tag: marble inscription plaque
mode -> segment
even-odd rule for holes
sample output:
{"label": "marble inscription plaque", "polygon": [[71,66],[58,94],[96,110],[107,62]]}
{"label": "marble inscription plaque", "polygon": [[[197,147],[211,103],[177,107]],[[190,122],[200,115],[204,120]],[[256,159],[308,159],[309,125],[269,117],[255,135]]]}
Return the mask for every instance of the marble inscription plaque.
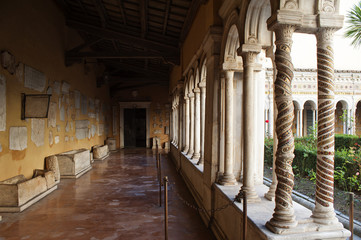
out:
{"label": "marble inscription plaque", "polygon": [[44,145],[45,131],[45,120],[43,119],[32,119],[31,126],[31,139],[35,144],[37,147],[42,146]]}
{"label": "marble inscription plaque", "polygon": [[46,86],[46,79],[45,74],[27,65],[25,65],[25,75],[24,73],[25,79],[24,86],[30,89],[37,90],[35,91],[43,92]]}
{"label": "marble inscription plaque", "polygon": [[10,133],[9,142],[10,140],[9,146],[10,150],[23,150],[27,148],[27,128],[25,127],[10,127]]}

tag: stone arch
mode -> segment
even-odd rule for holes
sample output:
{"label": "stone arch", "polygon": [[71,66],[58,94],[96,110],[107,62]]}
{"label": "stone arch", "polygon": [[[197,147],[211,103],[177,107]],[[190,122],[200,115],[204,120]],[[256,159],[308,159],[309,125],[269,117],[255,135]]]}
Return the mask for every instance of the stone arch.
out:
{"label": "stone arch", "polygon": [[200,81],[200,77],[199,68],[197,67],[195,71],[194,80],[194,88],[198,88],[198,85]]}
{"label": "stone arch", "polygon": [[271,6],[269,0],[252,0],[248,6],[245,23],[244,30],[244,43],[253,44],[260,44],[263,48],[268,47],[272,45],[272,32],[267,30],[267,20],[271,15]]}
{"label": "stone arch", "polygon": [[317,113],[316,112],[317,106],[316,102],[313,100],[307,100],[303,105],[303,120],[302,118],[303,124],[303,134],[304,136],[307,135],[314,133],[314,129],[316,125],[316,123],[315,125]]}
{"label": "stone arch", "polygon": [[337,101],[335,101],[335,133],[338,134],[346,134],[347,132],[347,121],[345,121],[344,117],[344,111],[347,111],[349,105],[347,101],[348,100],[341,99]]}
{"label": "stone arch", "polygon": [[204,59],[202,64],[201,71],[201,75],[200,82],[202,82],[206,83],[207,72],[207,68],[206,63],[207,65],[207,59]]}
{"label": "stone arch", "polygon": [[221,57],[221,64],[223,64],[223,69],[240,69],[242,65],[242,58],[237,56],[237,50],[240,46],[239,35],[240,31],[239,26],[240,26],[239,21],[239,16],[236,10],[233,10],[227,19],[224,28],[224,32],[222,38],[221,53],[220,51]]}

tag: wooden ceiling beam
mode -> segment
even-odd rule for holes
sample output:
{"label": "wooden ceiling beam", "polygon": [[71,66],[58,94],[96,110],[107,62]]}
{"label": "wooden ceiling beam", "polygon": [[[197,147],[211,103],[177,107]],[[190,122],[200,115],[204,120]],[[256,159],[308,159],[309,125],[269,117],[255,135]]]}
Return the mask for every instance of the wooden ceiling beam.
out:
{"label": "wooden ceiling beam", "polygon": [[98,14],[101,20],[101,24],[103,28],[106,28],[108,24],[108,19],[106,11],[104,8],[104,6],[101,0],[93,0],[93,2],[98,12]]}
{"label": "wooden ceiling beam", "polygon": [[164,19],[164,23],[163,27],[162,34],[165,35],[168,23],[169,13],[170,12],[171,0],[167,0],[166,7],[166,9],[164,10],[166,10]]}
{"label": "wooden ceiling beam", "polygon": [[66,52],[78,53],[76,52],[78,52],[85,48],[90,47],[95,44],[103,40],[103,39],[98,37],[92,40],[89,40],[85,42],[84,43],[79,45],[80,46],[75,47],[72,49]]}
{"label": "wooden ceiling beam", "polygon": [[160,78],[164,77],[169,78],[168,69],[166,73],[165,68],[163,72],[162,69],[158,68],[157,69],[148,67],[146,70],[144,67],[132,64],[122,63],[123,62],[106,61],[108,62],[104,62],[104,64],[111,66],[116,69],[116,72],[115,71],[110,74],[114,74],[117,72],[125,70],[148,75],[155,75],[159,77]]}
{"label": "wooden ceiling beam", "polygon": [[127,24],[126,18],[124,10],[123,1],[121,0],[117,0],[119,9],[121,13],[122,18],[124,25],[128,25]]}
{"label": "wooden ceiling beam", "polygon": [[144,39],[148,31],[148,23],[147,25],[148,19],[148,0],[140,0],[139,3],[140,13],[141,31],[141,37]]}
{"label": "wooden ceiling beam", "polygon": [[74,28],[78,30],[87,32],[90,34],[104,38],[111,39],[115,39],[125,44],[133,45],[161,52],[168,52],[179,53],[179,48],[158,42],[140,38],[138,37],[132,36],[128,34],[118,32],[111,30],[98,27],[88,24],[72,20],[67,20],[66,22],[68,26]]}

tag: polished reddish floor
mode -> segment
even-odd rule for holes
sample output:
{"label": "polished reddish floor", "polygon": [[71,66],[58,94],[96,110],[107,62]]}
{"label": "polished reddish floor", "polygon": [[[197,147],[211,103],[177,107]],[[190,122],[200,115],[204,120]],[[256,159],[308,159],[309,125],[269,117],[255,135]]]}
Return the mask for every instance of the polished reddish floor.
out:
{"label": "polished reddish floor", "polygon": [[[59,185],[59,189],[21,213],[0,213],[4,218],[0,225],[0,239],[36,239],[88,239],[92,240],[103,239],[109,240],[116,239],[164,239],[163,209],[158,206],[158,192],[157,177],[155,165],[155,158],[151,150],[141,149],[127,149],[113,154],[102,162],[94,162],[92,170],[76,180],[63,179]],[[184,183],[176,172],[173,163],[163,155],[162,160],[163,174],[168,176],[173,185],[169,191],[169,240],[178,239],[184,240],[189,239],[215,239],[203,223],[196,211],[184,205],[177,195],[176,192],[191,203],[193,200]]]}

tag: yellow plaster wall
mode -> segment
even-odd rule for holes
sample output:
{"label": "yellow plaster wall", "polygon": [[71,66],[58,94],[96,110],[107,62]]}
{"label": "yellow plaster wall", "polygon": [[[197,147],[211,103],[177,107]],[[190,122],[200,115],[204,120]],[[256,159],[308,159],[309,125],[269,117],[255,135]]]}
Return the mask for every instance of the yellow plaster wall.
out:
{"label": "yellow plaster wall", "polygon": [[170,79],[170,91],[174,88],[179,80],[180,80],[184,70],[188,65],[196,53],[199,49],[208,31],[210,26],[215,25],[221,25],[222,23],[221,19],[218,14],[218,11],[222,3],[222,0],[209,0],[206,4],[202,4],[199,9],[189,32],[182,46],[181,51],[181,67],[177,66],[173,67]]}
{"label": "yellow plaster wall", "polygon": [[[101,136],[96,135],[89,139],[77,140],[75,136],[75,120],[88,119],[88,115],[77,114],[74,104],[74,96],[73,91],[77,90],[89,98],[98,98],[105,106],[109,104],[107,85],[96,89],[96,74],[98,70],[95,65],[85,68],[83,64],[75,64],[69,67],[64,66],[64,51],[82,43],[80,38],[75,31],[67,28],[63,14],[53,1],[41,0],[13,0],[11,1],[1,1],[0,27],[1,31],[0,46],[1,51],[7,50],[15,57],[16,61],[23,63],[45,74],[47,85],[52,85],[53,81],[67,81],[70,85],[70,94],[65,96],[64,99],[69,98],[69,105],[62,101],[66,108],[73,106],[71,113],[72,117],[65,117],[65,121],[60,121],[59,98],[63,99],[63,95],[52,94],[51,101],[57,102],[57,123],[60,127],[60,132],[55,128],[48,128],[47,120],[45,120],[45,144],[38,147],[31,141],[31,119],[25,120],[20,120],[21,106],[21,93],[32,94],[39,94],[41,93],[24,87],[23,78],[18,82],[16,75],[11,75],[7,70],[0,67],[0,74],[4,75],[6,79],[7,106],[6,131],[0,131],[0,141],[2,148],[0,155],[0,181],[19,174],[24,174],[27,178],[31,177],[34,169],[44,169],[44,157],[77,148],[90,148],[94,145],[103,143],[106,138],[105,133]],[[27,126],[27,148],[22,151],[9,150],[9,128],[13,126]],[[57,134],[60,138],[59,144],[49,145],[49,131],[53,132],[54,138]],[[73,121],[73,130],[65,132],[66,121]],[[98,125],[95,119],[89,119],[91,124]],[[110,117],[107,111],[104,117],[109,121]],[[69,136],[69,141],[65,143],[65,136]],[[100,123],[105,124],[105,120],[99,120]],[[72,136],[75,141],[70,141]],[[46,89],[42,93],[46,93]]]}

